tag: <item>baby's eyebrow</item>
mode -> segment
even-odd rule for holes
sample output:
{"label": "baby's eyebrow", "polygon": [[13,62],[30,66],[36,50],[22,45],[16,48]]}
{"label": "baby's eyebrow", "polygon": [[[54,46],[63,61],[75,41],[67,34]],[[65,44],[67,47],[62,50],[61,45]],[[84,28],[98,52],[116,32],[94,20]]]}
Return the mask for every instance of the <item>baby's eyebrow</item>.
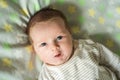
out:
{"label": "baby's eyebrow", "polygon": [[63,31],[60,31],[60,33],[64,33],[65,35],[66,31],[65,30],[61,30]]}
{"label": "baby's eyebrow", "polygon": [[67,33],[63,32],[59,32],[61,33],[58,33],[58,35],[65,35]]}

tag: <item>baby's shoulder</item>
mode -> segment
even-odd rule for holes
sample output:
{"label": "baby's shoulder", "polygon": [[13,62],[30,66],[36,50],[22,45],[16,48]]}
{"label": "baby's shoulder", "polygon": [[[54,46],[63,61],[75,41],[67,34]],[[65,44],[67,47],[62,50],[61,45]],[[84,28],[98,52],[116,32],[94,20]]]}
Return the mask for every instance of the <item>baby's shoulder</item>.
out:
{"label": "baby's shoulder", "polygon": [[75,41],[78,41],[79,44],[95,44],[95,42],[91,39],[79,39]]}
{"label": "baby's shoulder", "polygon": [[76,53],[77,55],[82,56],[87,56],[91,57],[88,55],[92,55],[90,56],[95,57],[93,58],[97,60],[98,62],[99,60],[100,59],[96,59],[96,57],[99,57],[101,53],[100,50],[100,45],[101,47],[100,43],[94,41],[90,39],[78,39],[80,40],[76,40],[77,46],[76,51],[78,51],[78,53]]}
{"label": "baby's shoulder", "polygon": [[88,51],[91,50],[89,51],[94,50],[100,51],[99,50],[99,49],[101,45],[100,43],[96,42],[91,39],[77,39],[79,40],[74,40],[75,43],[73,44],[78,46],[77,47],[77,48],[81,49],[79,50],[84,49]]}
{"label": "baby's shoulder", "polygon": [[74,44],[81,45],[92,45],[90,46],[94,45],[98,45],[99,44],[91,39],[76,39],[78,40],[74,40]]}

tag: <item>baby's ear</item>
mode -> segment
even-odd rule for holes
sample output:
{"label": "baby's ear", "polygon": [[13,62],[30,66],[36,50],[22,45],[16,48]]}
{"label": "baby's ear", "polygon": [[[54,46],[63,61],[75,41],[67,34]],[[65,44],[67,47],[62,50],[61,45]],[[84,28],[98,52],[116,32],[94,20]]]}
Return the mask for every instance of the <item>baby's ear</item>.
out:
{"label": "baby's ear", "polygon": [[73,43],[74,48],[77,48],[79,43],[77,39],[76,41],[74,38]]}

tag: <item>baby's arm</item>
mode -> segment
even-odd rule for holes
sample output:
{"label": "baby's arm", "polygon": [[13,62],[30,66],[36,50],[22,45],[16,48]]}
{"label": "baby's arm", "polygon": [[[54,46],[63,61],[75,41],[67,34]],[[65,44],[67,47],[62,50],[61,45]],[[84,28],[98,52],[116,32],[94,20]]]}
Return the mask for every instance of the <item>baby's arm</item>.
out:
{"label": "baby's arm", "polygon": [[108,49],[104,46],[100,44],[99,43],[100,49],[99,48],[100,52],[100,56],[101,54],[100,59],[100,63],[105,65],[115,72],[115,73],[119,79],[120,80],[120,57]]}

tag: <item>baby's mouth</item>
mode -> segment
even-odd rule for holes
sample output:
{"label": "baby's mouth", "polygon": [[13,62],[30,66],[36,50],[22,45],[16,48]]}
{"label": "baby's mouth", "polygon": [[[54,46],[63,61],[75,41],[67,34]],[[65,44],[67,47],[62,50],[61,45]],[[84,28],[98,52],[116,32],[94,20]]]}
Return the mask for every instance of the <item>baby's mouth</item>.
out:
{"label": "baby's mouth", "polygon": [[56,57],[60,57],[61,55],[61,53],[60,53],[56,55],[54,56]]}

